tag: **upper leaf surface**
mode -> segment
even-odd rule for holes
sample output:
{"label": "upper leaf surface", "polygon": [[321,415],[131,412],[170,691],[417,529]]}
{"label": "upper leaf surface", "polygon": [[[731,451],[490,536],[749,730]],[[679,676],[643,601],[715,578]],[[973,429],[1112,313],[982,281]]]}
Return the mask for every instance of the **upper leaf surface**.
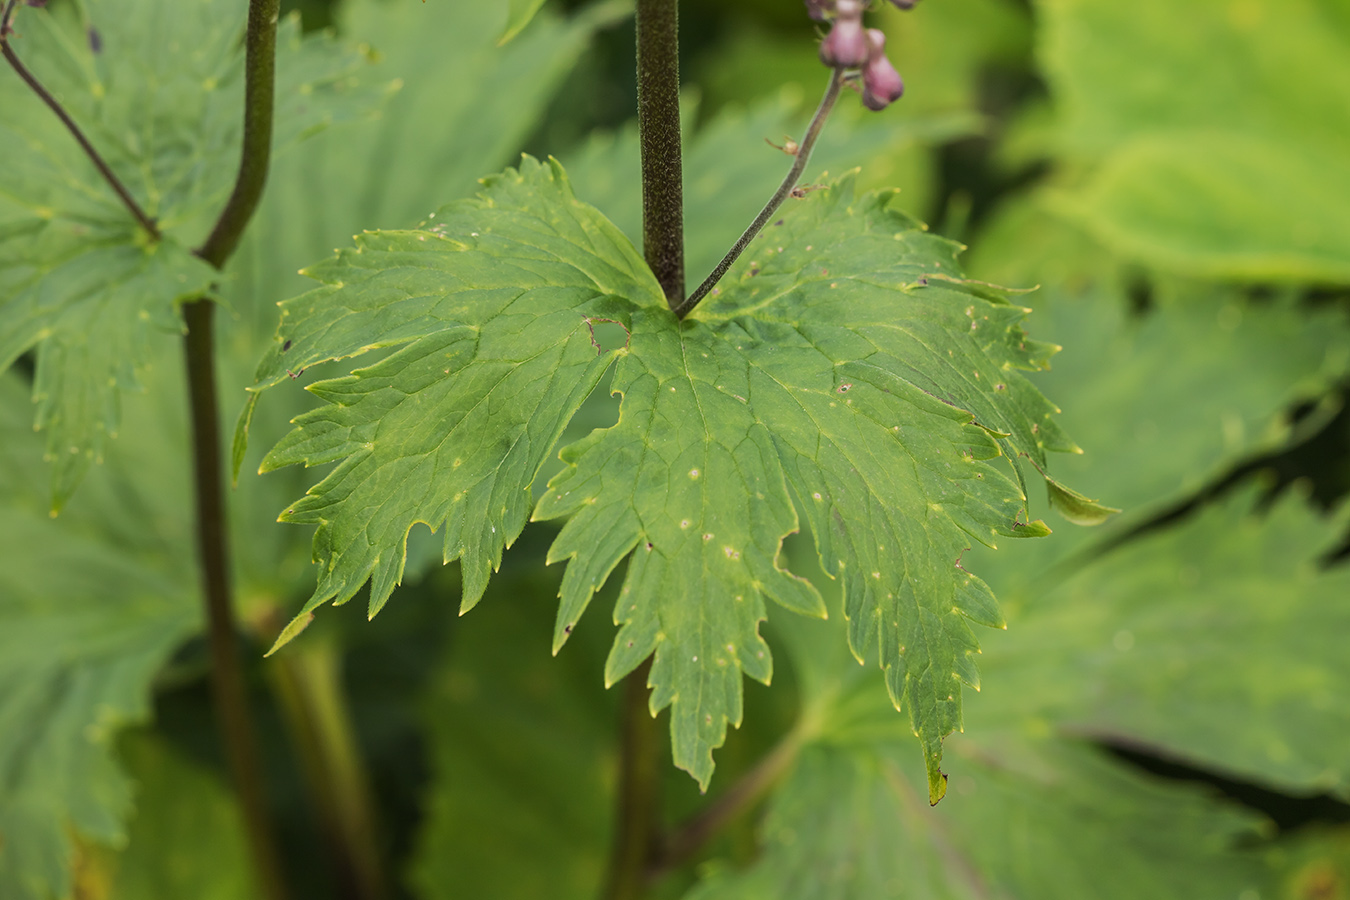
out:
{"label": "upper leaf surface", "polygon": [[352,249],[309,271],[328,285],[284,304],[277,342],[258,372],[262,388],[286,380],[289,371],[387,346],[408,345],[375,366],[309,387],[330,404],[297,418],[297,428],[266,456],[263,470],[296,463],[344,462],[282,516],[289,521],[316,523],[315,552],[325,571],[305,613],[332,597],[344,603],[373,575],[370,611],[378,610],[401,577],[407,532],[418,521],[445,532],[445,560],[463,559],[465,609],[476,602],[501,554],[524,526],[532,500],[529,485],[569,419],[612,361],[592,343],[592,319],[628,319],[635,302],[662,303],[659,289],[629,242],[595,211],[574,199],[560,167],[526,160],[520,169],[488,180],[481,196],[446,207],[420,231],[366,233]]}
{"label": "upper leaf surface", "polygon": [[706,784],[727,723],[740,721],[739,671],[768,681],[767,649],[757,633],[764,595],[798,611],[824,613],[816,593],[775,564],[782,538],[798,528],[792,498],[805,510],[826,571],[843,580],[852,647],[859,658],[880,658],[895,705],[904,705],[926,744],[934,797],[942,794],[937,764],[942,736],[960,727],[959,681],[978,683],[970,657],[977,647],[964,619],[999,623],[988,589],[958,566],[969,542],[1045,532],[1025,522],[1022,490],[988,460],[1001,454],[994,433],[1042,467],[1045,447],[1069,448],[1050,417],[1053,409],[1015,369],[1035,367],[1038,349],[1015,324],[1025,312],[993,294],[986,300],[956,278],[952,244],[926,234],[888,206],[887,194],[854,200],[850,184],[821,193],[767,232],[725,280],[719,294],[678,329],[662,310],[634,320],[631,352],[618,365],[613,388],[625,395],[619,424],[565,451],[572,468],[553,481],[535,517],[571,516],[550,558],[576,557],[565,578],[557,634],[562,641],[599,583],[636,546],[615,617],[622,625],[606,675],[612,683],[655,651],[653,709],[676,702],[671,722],[676,762]]}
{"label": "upper leaf surface", "polygon": [[[187,251],[202,237],[229,190],[237,164],[241,115],[244,8],[227,0],[182,3],[92,1],[47,9],[21,7],[12,43],[17,53],[61,102],[165,236],[153,244],[53,114],[7,67],[0,71],[0,143],[9,149],[0,179],[0,369],[37,347],[37,427],[47,430],[54,506],[60,507],[118,429],[120,391],[134,386],[156,334],[181,330],[176,304],[208,291],[214,272]],[[351,75],[360,58],[322,37],[301,41],[297,19],[285,22],[278,39],[278,145],[291,141],[367,102]]]}
{"label": "upper leaf surface", "polygon": [[570,516],[549,557],[573,560],[564,577],[555,644],[561,645],[593,595],[625,556],[633,552],[616,613],[620,628],[605,675],[613,683],[654,652],[652,710],[671,705],[675,761],[706,785],[727,723],[741,720],[741,671],[767,682],[771,655],[758,633],[766,596],[799,611],[822,614],[820,596],[777,564],[781,541],[799,527],[793,499],[807,512],[825,569],[843,580],[855,655],[880,659],[894,703],[905,705],[927,751],[931,794],[941,796],[940,739],[961,725],[959,681],[976,683],[968,618],[993,625],[1000,621],[988,588],[958,565],[971,541],[1046,533],[1024,517],[1026,497],[1007,471],[990,463],[1005,446],[1043,471],[1046,449],[1072,449],[1050,417],[1055,410],[1017,371],[1039,367],[1051,348],[1028,340],[1018,324],[1024,313],[995,290],[959,280],[950,243],[926,234],[879,195],[854,200],[851,183],[816,193],[765,234],[715,298],[680,325],[631,245],[600,214],[573,199],[559,168],[526,161],[521,170],[489,180],[481,198],[445,208],[422,231],[372,233],[311,273],[329,285],[286,304],[277,344],[259,373],[260,387],[286,381],[287,371],[381,347],[408,345],[375,366],[312,387],[329,404],[303,417],[263,464],[343,462],[284,518],[319,524],[315,546],[323,571],[306,613],[327,598],[349,599],[373,574],[372,610],[384,602],[399,577],[407,532],[418,521],[445,528],[446,559],[463,558],[466,607],[478,600],[490,570],[524,524],[530,485],[567,419],[609,364],[590,344],[589,319],[617,319],[630,332],[612,383],[623,399],[620,421],[563,451],[568,464],[539,502],[536,519]]}

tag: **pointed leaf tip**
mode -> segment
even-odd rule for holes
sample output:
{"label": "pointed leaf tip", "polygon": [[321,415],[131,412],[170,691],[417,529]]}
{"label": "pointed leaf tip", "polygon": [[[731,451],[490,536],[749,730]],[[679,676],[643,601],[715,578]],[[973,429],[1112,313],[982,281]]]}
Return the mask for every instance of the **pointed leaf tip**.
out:
{"label": "pointed leaf tip", "polygon": [[1083,526],[1093,526],[1101,524],[1122,510],[1106,506],[1064,486],[1047,477],[1046,482],[1051,505],[1072,523]]}
{"label": "pointed leaf tip", "polygon": [[503,46],[515,38],[530,22],[543,5],[544,0],[511,0],[506,27],[497,42],[497,46]]}
{"label": "pointed leaf tip", "polygon": [[282,631],[272,646],[264,656],[269,657],[277,652],[307,628],[314,618],[313,612],[306,612],[296,616]]}

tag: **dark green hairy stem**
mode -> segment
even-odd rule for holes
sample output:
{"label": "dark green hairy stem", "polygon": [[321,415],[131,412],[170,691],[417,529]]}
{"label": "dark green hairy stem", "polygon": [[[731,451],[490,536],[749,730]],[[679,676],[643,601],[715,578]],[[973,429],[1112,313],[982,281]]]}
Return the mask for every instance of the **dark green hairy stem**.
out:
{"label": "dark green hairy stem", "polygon": [[621,754],[613,848],[603,896],[604,900],[636,900],[644,896],[650,870],[658,845],[657,829],[661,780],[661,736],[659,722],[650,714],[647,683],[652,664],[650,658],[623,681]]}
{"label": "dark green hairy stem", "polygon": [[193,439],[197,533],[203,588],[207,609],[213,700],[231,774],[241,803],[251,853],[261,889],[267,900],[285,900],[286,892],[263,782],[262,769],[239,656],[228,578],[229,568],[218,409],[213,360],[212,302],[201,300],[185,305],[184,312],[187,328],[185,343]]}
{"label": "dark green hairy stem", "polygon": [[[204,298],[185,304],[185,355],[190,394],[198,549],[209,625],[213,695],[229,766],[244,816],[251,855],[263,894],[269,900],[285,900],[287,893],[266,795],[256,736],[248,702],[239,654],[231,596],[222,454],[213,342],[213,301]],[[246,82],[242,159],[235,187],[214,229],[196,254],[219,270],[229,260],[261,198],[270,155],[274,93],[275,50],[279,0],[250,0],[246,41]]]}
{"label": "dark green hairy stem", "polygon": [[842,70],[832,70],[831,78],[820,104],[796,152],[794,163],[776,192],[727,254],[698,288],[685,300],[673,309],[682,320],[712,289],[765,226],[793,191],[805,170],[815,144],[838,97],[843,83]]}
{"label": "dark green hairy stem", "polygon": [[[679,98],[678,31],[678,0],[638,0],[636,13],[638,106],[643,196],[643,253],[672,310],[682,302],[684,294],[684,264],[681,136]],[[660,733],[649,711],[647,679],[651,668],[650,658],[624,680],[621,720],[622,742],[614,840],[603,896],[607,900],[637,900],[645,894],[648,870],[657,846],[660,780]]]}
{"label": "dark green hairy stem", "polygon": [[154,220],[147,215],[66,111],[17,57],[8,40],[10,25],[15,2],[10,0],[0,18],[0,53],[25,83],[61,121],[105,180],[141,226],[153,240],[158,241],[161,235]]}
{"label": "dark green hairy stem", "polygon": [[683,301],[685,285],[682,198],[682,168],[679,91],[678,40],[678,0],[637,0],[637,73],[643,195],[643,238],[645,259],[655,275],[671,308],[676,308]]}

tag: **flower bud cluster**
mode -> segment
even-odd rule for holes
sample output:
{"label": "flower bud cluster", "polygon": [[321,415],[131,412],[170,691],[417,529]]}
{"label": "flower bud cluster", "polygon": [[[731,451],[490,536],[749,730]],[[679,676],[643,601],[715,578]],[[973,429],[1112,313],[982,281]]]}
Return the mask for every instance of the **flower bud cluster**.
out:
{"label": "flower bud cluster", "polygon": [[[862,19],[866,4],[861,0],[804,0],[809,14],[816,21],[832,21],[831,27],[820,46],[820,59],[826,66],[836,69],[861,69],[864,105],[871,110],[881,110],[902,96],[904,89],[903,80],[885,54],[885,34],[878,29],[864,29]],[[911,9],[918,0],[888,0],[900,9]]]}

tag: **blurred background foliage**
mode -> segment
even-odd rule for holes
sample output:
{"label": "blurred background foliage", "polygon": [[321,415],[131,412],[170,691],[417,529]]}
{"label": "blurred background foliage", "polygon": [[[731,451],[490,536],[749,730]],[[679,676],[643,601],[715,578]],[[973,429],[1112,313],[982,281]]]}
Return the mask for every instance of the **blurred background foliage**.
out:
{"label": "blurred background foliage", "polygon": [[[928,809],[918,749],[872,671],[859,671],[830,623],[776,617],[764,631],[782,659],[772,689],[746,684],[746,724],[727,740],[709,796],[669,769],[663,818],[677,824],[723,795],[776,747],[790,758],[779,789],[690,857],[671,862],[653,898],[1178,898],[1328,900],[1350,897],[1350,580],[1345,565],[1350,474],[1350,120],[1350,4],[1342,0],[924,0],[914,12],[875,12],[909,92],[880,116],[842,102],[807,177],[860,167],[863,187],[900,186],[902,204],[936,230],[966,243],[971,276],[1025,289],[1032,334],[1066,347],[1039,381],[1085,455],[1054,462],[1069,483],[1126,511],[1101,530],[1078,529],[1040,509],[1057,533],[1047,540],[964,558],[1000,595],[1010,630],[981,632],[983,693],[967,697],[967,731],[948,740],[949,798]],[[457,569],[437,567],[437,542],[413,540],[408,582],[372,623],[350,606],[323,616],[277,660],[260,652],[310,588],[308,534],[272,519],[306,485],[303,471],[253,477],[259,455],[305,405],[306,376],[285,401],[269,395],[233,502],[236,566],[272,790],[295,897],[595,898],[609,851],[618,750],[616,697],[600,688],[609,632],[596,612],[556,660],[548,654],[559,571],[542,565],[550,526],[531,525],[472,615],[456,619]],[[275,164],[265,205],[232,267],[223,376],[229,417],[275,324],[275,302],[307,288],[297,272],[363,228],[411,226],[523,152],[560,158],[578,190],[632,236],[639,230],[632,22],[624,2],[552,1],[512,43],[497,47],[507,5],[496,0],[294,0],[307,31],[333,29],[370,60],[370,81],[397,86],[375,116],[339,122]],[[149,633],[125,632],[139,660],[111,714],[94,699],[64,707],[55,760],[33,767],[0,736],[6,778],[35,780],[38,801],[0,814],[46,828],[2,847],[17,897],[145,898],[254,896],[209,711],[205,649],[192,611],[140,605]],[[788,160],[766,143],[797,133],[828,76],[815,58],[816,31],[798,0],[682,0],[689,276],[700,279],[774,187]],[[56,526],[130,549],[166,582],[148,594],[187,595],[183,397],[173,377],[153,377],[126,405],[124,433]],[[345,802],[368,805],[365,859],[347,857]],[[572,425],[568,440],[613,421],[617,412],[602,389]],[[71,672],[98,653],[55,623],[49,627]],[[84,761],[83,741],[110,747],[136,788]],[[62,569],[65,533],[31,541],[35,568]],[[1,449],[9,472],[38,466],[39,443]],[[834,596],[802,540],[787,555]],[[87,596],[89,585],[37,582],[34,596]],[[25,478],[0,475],[6,504],[23,506]],[[0,720],[11,736],[32,710],[9,703]],[[4,415],[27,402],[6,376]],[[27,521],[0,517],[0,530],[29,535]]]}

